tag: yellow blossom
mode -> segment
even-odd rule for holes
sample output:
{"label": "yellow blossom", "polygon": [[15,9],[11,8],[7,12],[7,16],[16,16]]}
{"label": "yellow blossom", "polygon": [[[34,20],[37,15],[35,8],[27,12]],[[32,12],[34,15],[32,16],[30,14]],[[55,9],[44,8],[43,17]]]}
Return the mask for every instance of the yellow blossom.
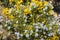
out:
{"label": "yellow blossom", "polygon": [[39,1],[35,1],[37,7],[38,5],[39,7]]}
{"label": "yellow blossom", "polygon": [[32,2],[33,2],[37,5],[35,6],[39,6],[39,1],[37,0],[32,0]]}
{"label": "yellow blossom", "polygon": [[44,5],[47,5],[49,3],[46,1],[44,1]]}
{"label": "yellow blossom", "polygon": [[30,0],[33,2],[40,1],[38,0]]}
{"label": "yellow blossom", "polygon": [[6,8],[2,10],[2,13],[7,14],[9,14],[9,10],[10,9]]}
{"label": "yellow blossom", "polygon": [[18,5],[22,3],[24,1],[20,0],[15,3]]}
{"label": "yellow blossom", "polygon": [[43,6],[43,2],[39,2],[39,6],[42,7]]}
{"label": "yellow blossom", "polygon": [[52,40],[54,40],[58,39],[58,36],[54,35],[53,34]]}
{"label": "yellow blossom", "polygon": [[12,15],[10,15],[9,18],[12,19],[15,17]]}
{"label": "yellow blossom", "polygon": [[35,2],[37,0],[32,0],[30,1]]}
{"label": "yellow blossom", "polygon": [[43,2],[39,2],[39,9],[42,9],[44,7]]}
{"label": "yellow blossom", "polygon": [[27,14],[31,13],[29,9],[26,8],[24,11],[25,14]]}

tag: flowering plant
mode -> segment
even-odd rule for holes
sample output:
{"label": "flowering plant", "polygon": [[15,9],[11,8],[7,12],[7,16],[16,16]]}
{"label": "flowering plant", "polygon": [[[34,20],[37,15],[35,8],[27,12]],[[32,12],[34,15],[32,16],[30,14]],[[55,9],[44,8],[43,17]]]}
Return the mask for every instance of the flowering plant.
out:
{"label": "flowering plant", "polygon": [[[11,6],[13,3],[12,2],[15,2],[15,4],[13,5],[13,7],[12,6],[10,8],[5,8],[5,9],[3,9],[3,11],[2,11],[6,18],[6,20],[3,22],[3,28],[5,28],[8,31],[8,34],[10,36],[10,35],[14,34],[14,37],[16,37],[16,38],[14,38],[14,39],[19,39],[19,40],[21,39],[22,40],[26,39],[26,40],[34,40],[36,38],[36,39],[41,39],[42,40],[42,39],[45,39],[48,40],[47,38],[49,38],[50,39],[51,37],[54,37],[54,39],[52,38],[52,40],[53,40],[58,37],[54,37],[54,35],[58,32],[58,28],[60,27],[58,25],[56,22],[58,21],[55,20],[55,18],[54,18],[54,13],[52,9],[53,9],[53,7],[52,4],[46,1],[31,0],[31,1],[28,1],[25,3],[23,2],[23,0],[9,0]],[[13,39],[12,40],[13,40]]]}

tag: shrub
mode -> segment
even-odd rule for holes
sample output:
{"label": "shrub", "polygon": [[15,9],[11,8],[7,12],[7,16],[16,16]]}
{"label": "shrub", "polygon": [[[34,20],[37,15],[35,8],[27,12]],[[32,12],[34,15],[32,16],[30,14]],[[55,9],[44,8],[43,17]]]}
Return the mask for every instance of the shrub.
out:
{"label": "shrub", "polygon": [[24,40],[35,40],[38,39],[36,40],[40,39],[43,40],[41,39],[46,39],[46,40],[50,39],[53,40],[57,38],[59,38],[54,34],[59,33],[58,28],[59,30],[59,26],[56,22],[58,21],[54,18],[54,13],[52,9],[53,9],[53,8],[52,4],[46,1],[45,1],[31,0],[30,2],[28,1],[24,4],[22,0],[12,0],[14,1],[9,1],[10,5],[12,5],[13,3],[11,2],[16,2],[14,3],[13,7],[3,9],[3,11],[2,11],[7,18],[6,17],[6,21],[3,22],[3,28],[4,28],[9,32],[7,33],[11,36],[14,34],[15,35],[13,36],[17,38],[14,38],[11,37],[11,40],[15,39]]}

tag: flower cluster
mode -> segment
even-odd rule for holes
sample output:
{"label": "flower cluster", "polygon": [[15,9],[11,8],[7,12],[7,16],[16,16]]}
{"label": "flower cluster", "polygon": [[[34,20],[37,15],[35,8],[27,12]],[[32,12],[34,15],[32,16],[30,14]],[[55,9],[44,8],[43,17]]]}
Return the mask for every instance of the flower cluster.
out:
{"label": "flower cluster", "polygon": [[[26,39],[27,40],[28,39],[29,40],[30,39],[31,40],[31,39],[35,39],[36,38],[36,39],[40,39],[43,40],[49,38],[49,37],[51,38],[53,36],[54,37],[54,34],[56,34],[58,30],[59,27],[58,24],[56,23],[57,21],[54,19],[54,13],[53,10],[52,11],[53,7],[52,4],[46,1],[31,0],[31,1],[29,1],[27,0],[27,2],[24,3],[23,0],[9,0],[10,4],[12,5],[13,3],[15,3],[12,8],[12,6],[10,8],[5,8],[5,9],[4,8],[2,12],[3,12],[3,14],[7,17],[6,20],[3,22],[3,28],[5,28],[9,32],[9,35],[11,35],[14,34],[16,36],[16,39],[22,39],[23,40]],[[12,4],[11,4],[12,3]]]}

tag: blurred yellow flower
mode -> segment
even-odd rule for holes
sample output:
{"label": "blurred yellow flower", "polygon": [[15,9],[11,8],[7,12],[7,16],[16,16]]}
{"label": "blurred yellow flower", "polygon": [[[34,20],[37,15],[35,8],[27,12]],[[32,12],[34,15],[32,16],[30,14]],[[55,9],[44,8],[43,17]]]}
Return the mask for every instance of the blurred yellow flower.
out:
{"label": "blurred yellow flower", "polygon": [[28,14],[32,12],[30,10],[26,8],[24,11],[25,14]]}
{"label": "blurred yellow flower", "polygon": [[58,36],[54,35],[53,34],[52,40],[57,40],[58,38]]}
{"label": "blurred yellow flower", "polygon": [[12,15],[10,15],[9,18],[12,19],[15,17]]}
{"label": "blurred yellow flower", "polygon": [[42,9],[44,7],[43,2],[39,2],[39,9]]}
{"label": "blurred yellow flower", "polygon": [[9,10],[10,9],[6,8],[2,10],[2,13],[7,14],[9,14]]}
{"label": "blurred yellow flower", "polygon": [[47,5],[49,3],[46,1],[44,1],[44,5]]}
{"label": "blurred yellow flower", "polygon": [[39,5],[40,7],[43,6],[43,2],[39,2]]}
{"label": "blurred yellow flower", "polygon": [[22,3],[24,1],[20,0],[15,3],[18,5]]}
{"label": "blurred yellow flower", "polygon": [[40,1],[38,0],[30,0],[33,2]]}
{"label": "blurred yellow flower", "polygon": [[35,1],[37,7],[38,5],[39,7],[39,1]]}
{"label": "blurred yellow flower", "polygon": [[32,0],[30,1],[35,2],[37,0]]}

